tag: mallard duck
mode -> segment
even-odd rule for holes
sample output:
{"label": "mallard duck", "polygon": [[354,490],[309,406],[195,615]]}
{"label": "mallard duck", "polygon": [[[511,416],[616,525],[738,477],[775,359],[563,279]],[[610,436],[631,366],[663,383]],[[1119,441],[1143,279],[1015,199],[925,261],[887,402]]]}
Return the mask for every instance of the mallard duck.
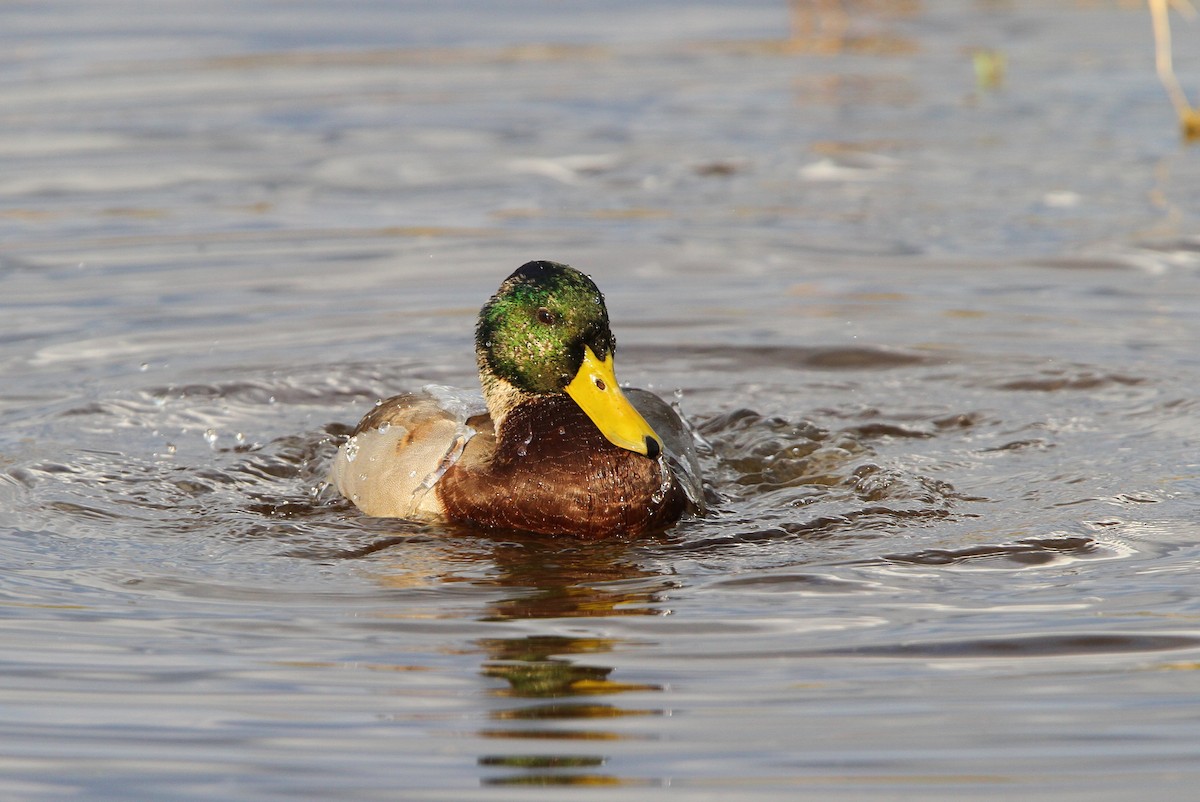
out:
{"label": "mallard duck", "polygon": [[620,389],[614,372],[615,343],[602,293],[588,276],[564,264],[534,260],[514,271],[480,310],[475,335],[475,351],[483,398],[436,385],[382,401],[362,419],[350,438],[339,448],[328,481],[367,515],[422,520],[457,521],[484,528],[516,529],[545,534],[596,537],[634,535],[671,526],[688,510],[703,507],[693,435],[671,407],[649,391]]}

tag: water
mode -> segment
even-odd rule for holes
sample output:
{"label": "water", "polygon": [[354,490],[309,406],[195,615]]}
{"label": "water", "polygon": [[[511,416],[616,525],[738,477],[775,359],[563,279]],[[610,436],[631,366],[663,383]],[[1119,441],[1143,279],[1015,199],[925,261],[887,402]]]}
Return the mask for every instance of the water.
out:
{"label": "water", "polygon": [[[1048,797],[1093,800],[1186,795],[1200,779],[1200,607],[1191,577],[1200,566],[1196,394],[1200,252],[1196,152],[1179,145],[1169,105],[1154,77],[1145,11],[1097,3],[911,3],[814,18],[814,38],[791,42],[785,4],[578,3],[289,5],[123,6],[61,2],[0,8],[0,618],[0,790],[6,798],[322,798],[524,799],[544,785],[558,798],[617,799],[666,792],[679,799]],[[534,257],[567,261],[590,272],[609,297],[623,380],[674,398],[711,446],[703,462],[716,502],[711,514],[639,542],[575,543],[364,518],[317,489],[337,445],[376,399],[428,383],[472,386],[471,330],[477,308],[514,267]],[[1178,67],[1186,86],[1198,86],[1196,28],[1176,24]],[[1008,67],[999,87],[976,83],[972,52],[998,51]]]}

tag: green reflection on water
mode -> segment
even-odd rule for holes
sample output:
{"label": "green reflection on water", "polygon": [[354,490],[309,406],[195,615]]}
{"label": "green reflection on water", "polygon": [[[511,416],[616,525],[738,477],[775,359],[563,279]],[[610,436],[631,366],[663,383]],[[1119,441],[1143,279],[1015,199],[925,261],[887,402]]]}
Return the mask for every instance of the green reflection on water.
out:
{"label": "green reflection on water", "polygon": [[[562,754],[490,754],[479,758],[479,765],[509,770],[505,775],[481,777],[482,785],[581,786],[646,785],[654,782],[596,772],[609,761],[605,755],[571,753],[569,744],[604,741],[612,742],[646,737],[611,727],[595,727],[600,721],[663,715],[663,710],[641,707],[626,707],[602,698],[630,692],[662,692],[661,685],[614,680],[612,667],[593,664],[603,654],[630,643],[621,640],[587,636],[531,635],[522,637],[481,639],[475,642],[486,657],[481,666],[482,676],[505,681],[490,694],[498,698],[532,700],[525,704],[493,710],[488,716],[497,725],[479,730],[476,736],[492,741],[506,739],[516,745],[534,742],[559,742],[566,748]],[[573,618],[598,616],[663,614],[657,596],[672,583],[662,575],[639,566],[625,543],[606,543],[566,549],[562,543],[524,540],[497,545],[492,556],[499,571],[491,581],[514,592],[492,605],[486,620]],[[572,656],[586,656],[592,664],[584,665],[573,661]]]}

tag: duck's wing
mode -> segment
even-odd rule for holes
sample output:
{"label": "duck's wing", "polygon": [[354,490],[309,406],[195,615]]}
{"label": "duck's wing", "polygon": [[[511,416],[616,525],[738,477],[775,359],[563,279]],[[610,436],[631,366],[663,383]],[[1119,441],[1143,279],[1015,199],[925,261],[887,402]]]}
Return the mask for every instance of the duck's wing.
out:
{"label": "duck's wing", "polygon": [[691,428],[670,405],[652,392],[636,388],[630,388],[623,391],[630,402],[646,420],[663,441],[664,455],[693,507],[700,513],[705,512],[704,495],[696,444],[696,435]]}
{"label": "duck's wing", "polygon": [[430,385],[418,392],[395,396],[380,403],[364,417],[353,434],[339,449],[327,480],[367,515],[382,517],[422,518],[442,515],[437,495],[429,492],[449,467],[456,462],[477,430],[468,420],[486,410],[481,398],[448,388]]}

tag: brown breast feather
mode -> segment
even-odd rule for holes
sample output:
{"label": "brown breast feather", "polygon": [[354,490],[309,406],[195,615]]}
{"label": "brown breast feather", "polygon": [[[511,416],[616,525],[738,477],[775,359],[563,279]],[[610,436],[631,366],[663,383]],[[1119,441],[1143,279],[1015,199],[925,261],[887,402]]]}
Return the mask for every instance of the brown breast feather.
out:
{"label": "brown breast feather", "polygon": [[491,438],[475,437],[460,460],[435,486],[448,517],[484,526],[518,529],[553,535],[564,534],[595,538],[619,534],[634,535],[671,525],[682,515],[688,501],[673,476],[665,489],[659,463],[611,444],[569,397],[547,397],[516,407],[507,417],[492,459],[487,459]]}

